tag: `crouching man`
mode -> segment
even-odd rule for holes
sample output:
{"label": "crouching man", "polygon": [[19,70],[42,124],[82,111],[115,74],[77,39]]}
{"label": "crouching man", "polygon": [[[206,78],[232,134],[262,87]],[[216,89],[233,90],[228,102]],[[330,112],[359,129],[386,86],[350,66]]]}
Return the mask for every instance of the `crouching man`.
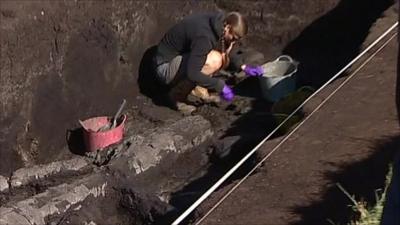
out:
{"label": "crouching man", "polygon": [[[188,16],[171,28],[164,36],[158,45],[156,53],[153,59],[153,64],[157,80],[162,84],[168,86],[168,92],[164,94],[171,108],[178,110],[187,115],[192,113],[197,107],[187,104],[186,99],[191,92],[202,98],[209,98],[207,90],[215,91],[224,101],[232,101],[234,97],[233,91],[229,86],[225,84],[224,80],[213,77],[214,74],[229,64],[229,53],[235,43],[247,34],[247,25],[243,16],[237,12],[231,12],[226,14],[221,12],[214,12],[210,13],[203,13]],[[241,65],[240,68],[243,69],[247,76],[259,76],[263,74],[262,67],[256,66]]]}

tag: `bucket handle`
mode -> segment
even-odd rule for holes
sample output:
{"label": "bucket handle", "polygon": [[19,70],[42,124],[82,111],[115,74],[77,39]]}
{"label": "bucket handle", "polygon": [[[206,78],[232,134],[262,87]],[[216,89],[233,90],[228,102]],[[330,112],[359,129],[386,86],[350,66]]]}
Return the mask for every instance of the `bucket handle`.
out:
{"label": "bucket handle", "polygon": [[278,61],[290,61],[288,62],[293,63],[293,60],[290,56],[286,55],[282,55],[280,56],[275,60]]}

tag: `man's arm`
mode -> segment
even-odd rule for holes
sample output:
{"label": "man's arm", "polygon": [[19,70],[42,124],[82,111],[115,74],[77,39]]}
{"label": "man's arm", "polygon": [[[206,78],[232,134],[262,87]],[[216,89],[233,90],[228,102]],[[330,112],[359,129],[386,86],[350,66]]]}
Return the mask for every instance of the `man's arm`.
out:
{"label": "man's arm", "polygon": [[210,89],[216,90],[217,92],[221,92],[225,84],[223,80],[211,77],[211,76],[202,73],[201,71],[205,63],[207,58],[207,54],[212,50],[212,45],[210,41],[205,37],[198,37],[192,44],[187,65],[187,75],[189,79],[194,82],[198,85],[205,88]]}

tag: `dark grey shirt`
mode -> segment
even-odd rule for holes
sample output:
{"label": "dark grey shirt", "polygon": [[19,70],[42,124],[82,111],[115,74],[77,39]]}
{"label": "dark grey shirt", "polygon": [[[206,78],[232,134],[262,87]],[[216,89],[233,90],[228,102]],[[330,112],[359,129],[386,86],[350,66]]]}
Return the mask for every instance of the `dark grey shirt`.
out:
{"label": "dark grey shirt", "polygon": [[225,84],[223,80],[205,75],[201,71],[205,63],[208,54],[211,50],[219,48],[219,40],[223,31],[223,22],[224,14],[219,12],[214,12],[212,13],[203,13],[191,15],[186,17],[181,21],[170,29],[164,36],[158,46],[156,56],[156,61],[157,65],[171,61],[175,56],[188,54],[187,69],[184,74],[187,75],[188,79],[200,86],[221,92]]}

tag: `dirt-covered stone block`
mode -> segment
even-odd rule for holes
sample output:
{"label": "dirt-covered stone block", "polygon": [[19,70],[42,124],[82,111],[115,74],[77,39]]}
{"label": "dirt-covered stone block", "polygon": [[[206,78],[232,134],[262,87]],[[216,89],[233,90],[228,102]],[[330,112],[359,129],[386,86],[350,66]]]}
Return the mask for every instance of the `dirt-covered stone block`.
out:
{"label": "dirt-covered stone block", "polygon": [[55,174],[81,170],[84,167],[88,165],[87,161],[82,158],[73,158],[73,159],[62,161],[58,161],[47,164],[40,165],[36,165],[31,167],[26,167],[16,170],[13,174],[11,178],[11,186],[15,188],[16,187],[27,184],[32,181],[38,179],[44,178]]}
{"label": "dirt-covered stone block", "polygon": [[166,154],[173,153],[182,153],[201,144],[213,135],[210,122],[200,116],[189,116],[191,117],[186,117],[170,125],[150,131],[142,137],[137,139],[138,141],[133,143],[126,152],[124,152],[120,158],[111,163],[111,168],[123,168],[122,171],[134,171],[135,175],[141,173],[158,164]]}
{"label": "dirt-covered stone block", "polygon": [[0,211],[0,224],[8,225],[12,225],[16,224],[21,225],[30,225],[32,224],[27,218],[22,215],[18,214],[14,209],[10,208],[1,208]]}
{"label": "dirt-covered stone block", "polygon": [[46,217],[56,214],[61,214],[66,212],[70,207],[83,201],[89,196],[99,197],[101,196],[105,196],[106,192],[107,182],[103,176],[99,174],[95,174],[93,175],[89,175],[70,184],[62,184],[48,189],[44,192],[18,202],[8,202],[5,206],[0,208],[0,224],[29,224],[44,225]]}

